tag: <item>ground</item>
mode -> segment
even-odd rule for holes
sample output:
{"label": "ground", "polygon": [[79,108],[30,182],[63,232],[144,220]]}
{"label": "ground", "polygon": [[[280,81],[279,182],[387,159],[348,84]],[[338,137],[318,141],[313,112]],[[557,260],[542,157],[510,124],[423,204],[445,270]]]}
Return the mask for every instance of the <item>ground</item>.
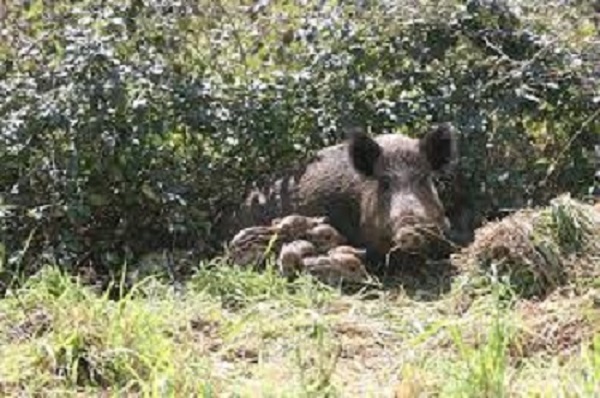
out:
{"label": "ground", "polygon": [[3,395],[117,396],[130,395],[165,396],[371,396],[375,397],[448,396],[589,396],[600,393],[600,352],[593,335],[598,328],[600,290],[592,284],[563,286],[542,300],[517,298],[501,280],[483,284],[465,275],[454,275],[450,290],[426,301],[399,288],[372,288],[351,293],[323,285],[308,277],[290,283],[269,270],[265,272],[218,267],[199,270],[187,285],[176,290],[151,278],[140,283],[121,300],[110,300],[49,267],[0,303],[0,390]]}

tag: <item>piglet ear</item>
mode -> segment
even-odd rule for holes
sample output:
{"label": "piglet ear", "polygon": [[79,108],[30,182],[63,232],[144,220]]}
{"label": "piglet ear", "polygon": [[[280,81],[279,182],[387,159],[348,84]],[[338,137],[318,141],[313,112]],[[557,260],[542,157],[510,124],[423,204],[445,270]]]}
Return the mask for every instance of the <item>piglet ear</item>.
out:
{"label": "piglet ear", "polygon": [[348,153],[352,165],[357,172],[367,177],[373,177],[376,173],[376,166],[382,155],[382,149],[374,139],[368,136],[366,132],[362,130],[355,129],[349,132]]}
{"label": "piglet ear", "polygon": [[450,124],[445,123],[434,127],[424,135],[420,142],[420,149],[425,155],[434,171],[438,171],[448,165],[456,159],[457,155],[457,150],[456,135],[453,128]]}

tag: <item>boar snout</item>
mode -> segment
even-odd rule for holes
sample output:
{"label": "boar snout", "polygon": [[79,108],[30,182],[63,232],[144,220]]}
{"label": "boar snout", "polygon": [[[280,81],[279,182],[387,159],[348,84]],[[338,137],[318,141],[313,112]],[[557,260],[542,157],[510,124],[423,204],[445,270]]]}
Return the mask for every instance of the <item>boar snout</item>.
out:
{"label": "boar snout", "polygon": [[395,236],[394,241],[392,248],[392,251],[403,251],[410,252],[418,250],[418,248],[423,246],[425,240],[421,233],[419,232],[417,228],[411,227],[405,227],[398,230]]}
{"label": "boar snout", "polygon": [[429,243],[436,240],[441,240],[449,233],[451,225],[447,217],[446,216],[440,224],[428,224],[424,223],[409,225],[400,228],[395,232],[391,251],[416,252],[418,251]]}

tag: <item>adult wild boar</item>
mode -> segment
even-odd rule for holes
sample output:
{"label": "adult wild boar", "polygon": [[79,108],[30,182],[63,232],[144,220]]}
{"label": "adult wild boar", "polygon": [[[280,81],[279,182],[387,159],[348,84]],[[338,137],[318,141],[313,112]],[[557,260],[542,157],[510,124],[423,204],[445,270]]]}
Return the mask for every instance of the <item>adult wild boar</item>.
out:
{"label": "adult wild boar", "polygon": [[326,216],[329,223],[345,236],[351,245],[366,248],[371,254],[384,255],[392,248],[409,251],[419,250],[427,241],[417,229],[440,233],[450,228],[444,209],[432,180],[433,175],[455,160],[457,155],[455,134],[449,124],[442,124],[431,128],[419,139],[397,134],[384,134],[372,137],[362,131],[352,133],[345,142],[322,149],[306,166],[299,170],[262,187],[255,186],[246,199],[238,214],[234,215],[238,228],[254,225],[267,224],[273,218],[292,213],[297,213],[308,216]]}

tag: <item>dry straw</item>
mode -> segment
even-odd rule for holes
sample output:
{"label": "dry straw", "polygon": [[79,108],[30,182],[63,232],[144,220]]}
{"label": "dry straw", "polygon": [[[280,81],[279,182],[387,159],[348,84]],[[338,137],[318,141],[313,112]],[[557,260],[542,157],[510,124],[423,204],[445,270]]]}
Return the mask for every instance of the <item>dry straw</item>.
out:
{"label": "dry straw", "polygon": [[576,279],[600,276],[600,212],[592,206],[573,199],[567,194],[553,199],[548,207],[533,209],[523,209],[498,221],[490,222],[476,231],[474,243],[453,256],[453,262],[457,267],[470,272],[492,271],[498,275],[507,275],[522,295],[545,295],[554,288]]}

